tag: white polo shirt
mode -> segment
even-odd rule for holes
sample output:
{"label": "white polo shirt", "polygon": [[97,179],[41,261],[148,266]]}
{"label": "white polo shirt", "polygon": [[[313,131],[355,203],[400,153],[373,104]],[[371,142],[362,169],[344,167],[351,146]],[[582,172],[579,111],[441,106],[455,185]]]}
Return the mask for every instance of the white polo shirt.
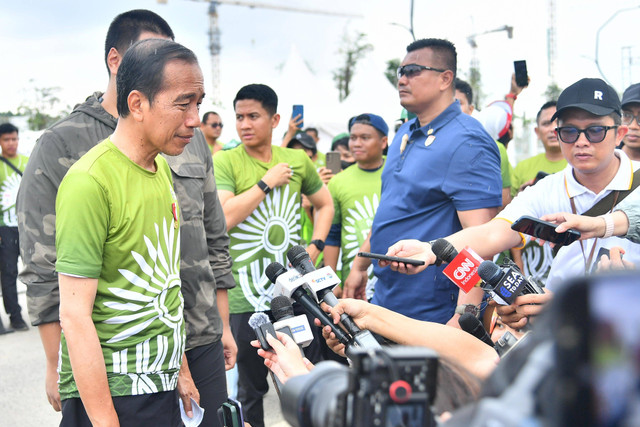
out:
{"label": "white polo shirt", "polygon": [[[564,170],[548,176],[541,180],[535,185],[527,188],[516,197],[496,218],[504,219],[512,223],[522,216],[527,215],[539,218],[544,215],[561,212],[572,212],[570,198],[573,197],[577,213],[581,214],[587,211],[599,201],[612,191],[630,189],[634,170],[640,167],[640,163],[631,161],[625,153],[620,150],[615,150],[616,156],[620,158],[621,162],[617,173],[608,185],[597,195],[582,185],[574,178],[572,165],[568,165]],[[553,291],[570,278],[583,275],[585,271],[590,271],[601,247],[610,248],[615,246],[622,247],[625,251],[624,259],[636,264],[640,264],[640,245],[618,237],[613,237],[606,239],[590,239],[582,241],[584,253],[579,241],[573,243],[560,249],[553,261],[549,275],[546,282],[546,287]],[[585,266],[587,260],[594,244],[596,244],[591,265]]]}

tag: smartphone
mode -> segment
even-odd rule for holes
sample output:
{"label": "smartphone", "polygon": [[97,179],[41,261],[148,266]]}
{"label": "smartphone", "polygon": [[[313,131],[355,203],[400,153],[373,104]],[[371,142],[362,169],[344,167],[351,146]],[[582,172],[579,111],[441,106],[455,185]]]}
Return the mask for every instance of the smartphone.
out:
{"label": "smartphone", "polygon": [[357,256],[363,257],[381,260],[401,262],[406,264],[415,265],[424,265],[426,262],[414,259],[397,257],[388,256],[380,254],[376,254],[367,252],[359,252]]}
{"label": "smartphone", "polygon": [[232,398],[228,398],[227,402],[223,403],[217,412],[220,422],[223,427],[244,427],[244,421],[242,412],[242,408],[240,402]]}
{"label": "smartphone", "polygon": [[549,175],[549,174],[543,171],[539,171],[536,176],[534,180],[534,184],[535,184],[540,180]]}
{"label": "smartphone", "polygon": [[[300,119],[304,119],[304,110],[303,105],[293,105],[292,115],[292,119],[300,115]],[[302,120],[298,126],[297,127],[301,129],[304,125],[304,121]]]}
{"label": "smartphone", "polygon": [[581,234],[575,230],[569,230],[563,233],[558,233],[554,230],[558,225],[529,216],[522,216],[511,225],[511,229],[512,229],[521,233],[533,236],[560,246],[567,246],[580,238]]}
{"label": "smartphone", "polygon": [[528,86],[528,76],[526,62],[525,60],[518,60],[514,62],[514,67],[516,83],[518,87],[524,87]]}
{"label": "smartphone", "polygon": [[640,418],[637,408],[640,401],[640,372],[637,368],[640,348],[640,334],[636,331],[640,321],[640,297],[637,274],[613,274],[586,276],[564,284],[554,296],[553,314],[555,350],[555,390],[571,391],[557,394],[558,421],[549,425],[614,426],[640,425]]}
{"label": "smartphone", "polygon": [[326,153],[326,166],[334,175],[340,172],[342,168],[340,152],[336,151],[331,151]]}

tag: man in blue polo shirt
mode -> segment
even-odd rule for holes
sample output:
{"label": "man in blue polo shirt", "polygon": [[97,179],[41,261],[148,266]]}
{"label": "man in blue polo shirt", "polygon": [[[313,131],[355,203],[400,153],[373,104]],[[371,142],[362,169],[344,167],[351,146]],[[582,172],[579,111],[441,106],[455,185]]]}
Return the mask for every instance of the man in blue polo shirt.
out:
{"label": "man in blue polo shirt", "polygon": [[[388,152],[387,164],[382,175],[382,189],[380,205],[374,219],[369,239],[363,245],[360,250],[384,254],[393,243],[404,238],[410,238],[428,241],[446,236],[463,228],[484,223],[494,216],[501,205],[500,155],[495,143],[477,120],[461,112],[459,101],[454,99],[454,84],[456,65],[456,49],[449,41],[437,39],[423,39],[410,44],[398,73],[398,86],[401,105],[408,111],[418,116],[400,127]],[[482,291],[475,289],[468,294],[458,293],[458,288],[441,273],[443,267],[431,266],[415,276],[402,275],[387,268],[383,269],[376,264],[373,271],[378,280],[372,302],[413,318],[458,326],[457,320],[465,305],[481,303]],[[345,284],[345,296],[363,298],[367,277],[368,259],[357,257]]]}

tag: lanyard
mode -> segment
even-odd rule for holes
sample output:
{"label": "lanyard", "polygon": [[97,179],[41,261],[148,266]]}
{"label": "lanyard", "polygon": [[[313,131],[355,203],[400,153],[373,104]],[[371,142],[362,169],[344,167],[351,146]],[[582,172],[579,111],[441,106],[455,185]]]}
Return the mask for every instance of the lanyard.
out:
{"label": "lanyard", "polygon": [[[584,244],[582,240],[579,241],[585,264],[585,275],[587,275],[589,271],[589,266],[591,265],[598,238],[595,239],[588,258],[586,257],[584,248]],[[612,212],[617,203],[620,192],[618,191],[614,191],[613,203],[608,213]],[[572,196],[570,200],[572,211],[573,214],[577,214],[575,203]]]}

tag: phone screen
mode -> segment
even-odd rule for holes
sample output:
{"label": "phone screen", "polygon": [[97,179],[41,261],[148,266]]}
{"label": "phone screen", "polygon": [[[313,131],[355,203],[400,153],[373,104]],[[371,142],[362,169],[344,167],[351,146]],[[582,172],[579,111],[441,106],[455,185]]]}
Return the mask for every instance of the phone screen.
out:
{"label": "phone screen", "polygon": [[557,225],[528,216],[523,216],[513,223],[511,227],[514,230],[558,245],[567,246],[580,238],[580,232],[573,230],[569,230],[563,233],[557,233],[555,229]]}
{"label": "phone screen", "polygon": [[514,68],[516,83],[519,87],[524,87],[528,86],[528,76],[526,62],[525,60],[514,61]]}

